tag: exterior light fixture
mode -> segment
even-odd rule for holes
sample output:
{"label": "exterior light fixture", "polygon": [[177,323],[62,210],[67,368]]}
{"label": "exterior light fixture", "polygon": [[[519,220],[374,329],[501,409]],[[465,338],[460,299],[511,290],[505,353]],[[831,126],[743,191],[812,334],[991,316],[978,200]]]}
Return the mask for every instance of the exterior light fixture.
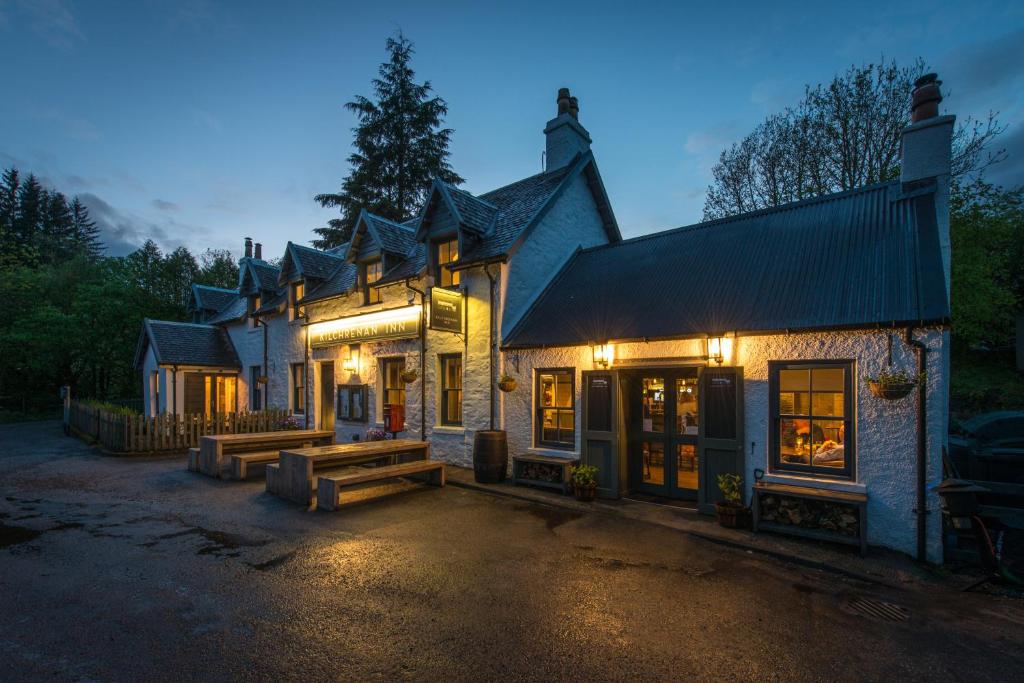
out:
{"label": "exterior light fixture", "polygon": [[709,337],[707,341],[707,353],[709,360],[714,360],[719,366],[724,362],[723,345],[723,338],[719,336],[714,337]]}
{"label": "exterior light fixture", "polygon": [[613,360],[613,348],[611,344],[607,343],[600,343],[598,344],[591,344],[593,361],[594,365],[607,369]]}
{"label": "exterior light fixture", "polygon": [[349,348],[349,357],[343,360],[342,365],[343,370],[354,374],[358,374],[359,368],[359,345],[351,345]]}

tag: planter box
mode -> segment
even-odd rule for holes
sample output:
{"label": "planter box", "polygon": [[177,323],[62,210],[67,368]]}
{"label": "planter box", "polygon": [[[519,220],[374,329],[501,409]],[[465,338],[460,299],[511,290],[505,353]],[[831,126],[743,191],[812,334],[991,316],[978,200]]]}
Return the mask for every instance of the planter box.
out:
{"label": "planter box", "polygon": [[518,485],[527,485],[558,490],[565,494],[572,493],[572,486],[570,480],[569,469],[579,463],[579,459],[530,454],[513,456],[513,482]]}

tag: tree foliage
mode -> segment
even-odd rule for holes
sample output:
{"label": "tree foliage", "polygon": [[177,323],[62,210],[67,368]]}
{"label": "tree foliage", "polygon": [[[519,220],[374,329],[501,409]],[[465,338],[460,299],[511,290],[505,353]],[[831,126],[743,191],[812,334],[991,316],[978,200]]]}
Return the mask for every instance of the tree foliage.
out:
{"label": "tree foliage", "polygon": [[405,221],[416,213],[430,189],[435,177],[454,185],[464,181],[448,164],[451,129],[441,127],[448,108],[445,101],[434,95],[430,82],[416,83],[411,61],[414,51],[414,45],[399,32],[397,37],[388,39],[386,45],[390,60],[381,64],[378,77],[372,81],[374,94],[373,99],[358,95],[344,106],[357,116],[358,124],[353,130],[355,151],[348,158],[351,169],[338,192],[315,195],[315,200],[323,206],[341,209],[341,217],[329,221],[327,226],[315,229],[320,238],[313,240],[313,245],[324,250],[348,242],[362,208],[394,221]]}
{"label": "tree foliage", "polygon": [[[900,171],[900,135],[909,122],[911,93],[914,81],[926,71],[921,59],[905,67],[884,59],[878,64],[853,66],[826,85],[807,86],[800,102],[781,113],[770,116],[749,134],[723,151],[713,169],[713,181],[708,190],[704,210],[705,221],[871,184],[897,177]],[[1003,159],[1005,152],[992,148],[992,142],[1004,129],[992,113],[985,122],[967,118],[954,133],[953,175],[967,185],[990,165]]]}

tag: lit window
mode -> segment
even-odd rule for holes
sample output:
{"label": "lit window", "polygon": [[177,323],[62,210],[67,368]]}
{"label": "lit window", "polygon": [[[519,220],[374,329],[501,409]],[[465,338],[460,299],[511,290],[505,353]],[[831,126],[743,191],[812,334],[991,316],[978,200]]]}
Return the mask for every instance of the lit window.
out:
{"label": "lit window", "polygon": [[382,364],[382,374],[383,380],[382,395],[384,404],[396,404],[404,406],[406,398],[404,384],[401,379],[401,374],[405,366],[405,361],[401,358],[384,360]]}
{"label": "lit window", "polygon": [[458,239],[455,239],[435,243],[435,260],[437,275],[437,284],[441,287],[454,287],[460,285],[460,272],[451,270],[449,266],[457,262],[459,258],[458,245]]}
{"label": "lit window", "polygon": [[535,394],[536,416],[536,443],[541,446],[568,449],[575,448],[574,368],[551,370],[539,370],[537,374],[537,382]]}
{"label": "lit window", "polygon": [[292,364],[292,405],[293,413],[298,414],[304,414],[306,401],[305,396],[305,367],[303,363]]}
{"label": "lit window", "polygon": [[249,311],[250,319],[250,324],[253,329],[258,328],[258,320],[255,314],[257,310],[261,307],[261,296],[258,294],[250,297],[250,307]]}
{"label": "lit window", "polygon": [[441,355],[441,400],[440,421],[441,425],[451,425],[456,426],[462,424],[462,358],[460,354]]}
{"label": "lit window", "polygon": [[292,315],[291,317],[293,320],[301,318],[305,315],[305,306],[300,306],[298,302],[304,297],[304,282],[297,282],[291,284],[291,293]]}
{"label": "lit window", "polygon": [[772,470],[790,470],[800,472],[852,477],[854,452],[852,390],[852,362],[771,362],[769,369],[769,386],[773,424],[772,433]]}
{"label": "lit window", "polygon": [[381,279],[383,270],[382,261],[378,259],[362,265],[362,275],[364,304],[380,303],[382,299],[380,290],[371,286],[374,283]]}

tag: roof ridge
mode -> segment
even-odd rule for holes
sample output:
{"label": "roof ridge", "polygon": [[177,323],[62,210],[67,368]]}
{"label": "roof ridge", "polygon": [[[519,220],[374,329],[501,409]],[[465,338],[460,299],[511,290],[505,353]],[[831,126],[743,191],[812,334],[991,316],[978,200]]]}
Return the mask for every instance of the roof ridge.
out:
{"label": "roof ridge", "polygon": [[378,215],[368,212],[367,215],[376,221],[386,223],[386,224],[408,233],[415,234],[415,230],[412,230],[406,225]]}
{"label": "roof ridge", "polygon": [[177,326],[190,327],[214,329],[222,329],[215,325],[203,323],[193,323],[178,321],[173,321],[153,319],[147,319],[145,320],[150,324],[157,323],[165,325],[173,325]]}
{"label": "roof ridge", "polygon": [[803,199],[772,207],[766,207],[750,211],[692,224],[657,231],[640,235],[617,242],[598,245],[584,249],[585,252],[597,251],[605,248],[625,245],[660,237],[719,226],[737,221],[770,214],[780,213],[798,208],[802,208],[858,194],[877,191],[885,187],[898,185],[900,180],[890,180],[850,189]]}
{"label": "roof ridge", "polygon": [[197,287],[210,290],[218,291],[226,293],[238,293],[238,288],[231,289],[198,283],[193,283],[192,287]]}
{"label": "roof ridge", "polygon": [[478,195],[471,195],[477,198],[482,198],[488,195],[492,195],[500,191],[521,183],[543,176],[548,175],[554,176],[560,173],[564,174],[570,170],[575,165],[571,163],[553,170],[546,170],[536,174],[522,178]]}
{"label": "roof ridge", "polygon": [[[475,195],[467,190],[453,186],[453,185],[445,183],[449,189],[465,195],[474,200],[486,205],[495,210],[499,210],[497,206],[479,196]],[[497,190],[493,190],[490,192],[494,192]],[[509,184],[514,185],[515,183]]]}

